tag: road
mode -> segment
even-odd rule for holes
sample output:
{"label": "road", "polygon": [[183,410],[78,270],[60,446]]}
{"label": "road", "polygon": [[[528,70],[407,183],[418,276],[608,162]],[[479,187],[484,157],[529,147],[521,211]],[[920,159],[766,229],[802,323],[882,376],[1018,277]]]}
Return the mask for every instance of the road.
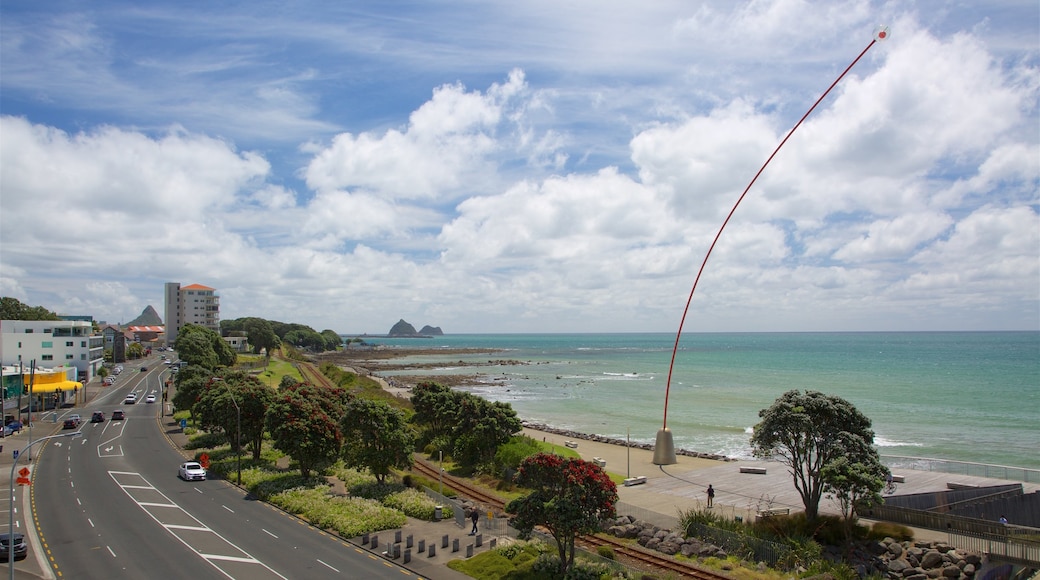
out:
{"label": "road", "polygon": [[[129,392],[136,392],[140,401],[151,392],[161,401],[158,375],[163,366],[150,362],[150,372],[142,373],[127,365],[127,371],[139,374],[91,402],[81,413],[88,422],[92,410],[102,410],[107,417],[103,423],[83,423],[81,438],[50,440],[38,454],[33,481],[33,504],[42,539],[50,551],[54,569],[66,577],[168,577],[266,579],[291,578],[384,578],[415,577],[414,573],[318,530],[259,501],[252,500],[244,491],[224,481],[185,482],[176,477],[177,467],[184,459],[163,434],[159,415],[162,403],[125,405],[122,398]],[[114,409],[122,409],[127,417],[122,421],[109,420]]]}

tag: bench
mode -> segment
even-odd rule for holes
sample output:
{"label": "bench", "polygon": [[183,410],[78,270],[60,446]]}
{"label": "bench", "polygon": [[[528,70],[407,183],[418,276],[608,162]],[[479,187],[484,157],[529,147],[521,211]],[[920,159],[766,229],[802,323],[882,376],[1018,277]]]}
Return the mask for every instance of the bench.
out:
{"label": "bench", "polygon": [[761,510],[756,513],[759,518],[766,518],[779,515],[789,515],[790,511],[790,508],[770,508],[772,509]]}
{"label": "bench", "polygon": [[578,447],[578,443],[577,443],[573,441],[565,441],[565,447],[573,449]]}
{"label": "bench", "polygon": [[951,490],[956,490],[977,489],[981,486],[973,484],[968,484],[956,482],[947,482],[946,487]]}
{"label": "bench", "polygon": [[599,457],[593,457],[593,463],[594,463],[601,468],[605,468],[606,466],[606,460],[603,459]]}
{"label": "bench", "polygon": [[638,476],[636,477],[628,478],[624,479],[624,486],[631,486],[643,484],[647,482],[647,476]]}
{"label": "bench", "polygon": [[891,481],[894,483],[905,483],[905,475],[899,475],[893,474],[891,477]]}
{"label": "bench", "polygon": [[767,475],[767,468],[763,467],[755,467],[743,466],[739,468],[739,473]]}

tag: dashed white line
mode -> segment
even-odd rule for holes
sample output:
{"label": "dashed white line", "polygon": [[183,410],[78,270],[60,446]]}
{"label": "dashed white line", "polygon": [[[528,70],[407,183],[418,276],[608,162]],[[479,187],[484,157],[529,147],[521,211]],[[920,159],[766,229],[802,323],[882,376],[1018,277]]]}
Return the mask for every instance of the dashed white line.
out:
{"label": "dashed white line", "polygon": [[110,546],[106,546],[106,547],[112,556],[112,557],[116,557],[116,555]]}
{"label": "dashed white line", "polygon": [[91,526],[92,528],[95,527],[95,526],[91,519],[89,518],[88,517],[88,522]]}
{"label": "dashed white line", "polygon": [[316,561],[337,573],[341,572],[340,571],[334,567],[323,561],[319,559]]}
{"label": "dashed white line", "polygon": [[225,505],[222,505],[223,508],[228,511],[232,513],[235,511]]}
{"label": "dashed white line", "polygon": [[278,539],[278,536],[271,532],[265,529],[262,529],[262,531],[266,533],[276,539]]}

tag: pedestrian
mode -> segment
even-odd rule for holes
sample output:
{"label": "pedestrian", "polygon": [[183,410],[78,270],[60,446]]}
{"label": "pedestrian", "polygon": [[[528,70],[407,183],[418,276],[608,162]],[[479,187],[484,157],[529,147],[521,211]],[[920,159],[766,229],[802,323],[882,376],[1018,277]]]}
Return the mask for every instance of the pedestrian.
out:
{"label": "pedestrian", "polygon": [[707,507],[709,508],[713,507],[713,502],[715,495],[715,491],[710,483],[706,491],[708,496]]}
{"label": "pedestrian", "polygon": [[476,535],[478,531],[479,512],[475,507],[470,514],[470,518],[472,522],[472,531],[467,535]]}
{"label": "pedestrian", "polygon": [[1004,515],[1001,515],[999,519],[999,523],[1005,525],[1009,524],[1008,523],[1008,521]]}

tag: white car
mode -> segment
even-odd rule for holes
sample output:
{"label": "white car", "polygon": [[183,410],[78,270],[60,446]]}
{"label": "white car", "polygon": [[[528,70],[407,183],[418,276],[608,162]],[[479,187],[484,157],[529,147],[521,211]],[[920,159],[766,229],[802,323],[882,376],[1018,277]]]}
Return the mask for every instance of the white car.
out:
{"label": "white car", "polygon": [[148,394],[145,399],[145,403],[150,404],[155,402],[157,397],[153,394]]}
{"label": "white car", "polygon": [[178,471],[178,477],[186,481],[197,480],[206,480],[206,471],[199,462],[190,461],[181,464]]}
{"label": "white car", "polygon": [[123,403],[129,405],[136,404],[137,401],[135,393],[130,393],[126,395],[126,397]]}

